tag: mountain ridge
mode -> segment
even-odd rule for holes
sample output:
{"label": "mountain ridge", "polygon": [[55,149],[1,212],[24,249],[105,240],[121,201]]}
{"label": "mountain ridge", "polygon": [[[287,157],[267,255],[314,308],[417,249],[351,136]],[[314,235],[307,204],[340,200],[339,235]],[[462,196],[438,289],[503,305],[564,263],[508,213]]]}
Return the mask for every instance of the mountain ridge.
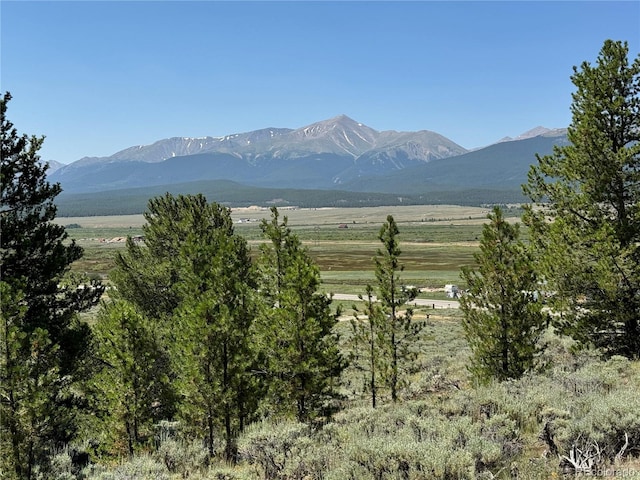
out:
{"label": "mountain ridge", "polygon": [[[294,129],[290,128],[270,127],[242,133],[235,133],[217,137],[210,136],[200,137],[172,137],[158,140],[149,145],[135,145],[103,157],[87,156],[66,165],[79,165],[107,161],[129,161],[138,160],[151,163],[165,160],[169,158],[200,153],[220,152],[227,153],[230,149],[236,152],[250,152],[260,149],[268,151],[279,150],[292,143],[309,142],[317,144],[318,140],[328,140],[333,143],[345,142],[350,146],[336,151],[320,150],[313,153],[340,153],[347,152],[356,157],[371,148],[381,147],[396,139],[417,134],[423,135],[429,130],[422,130],[415,132],[400,132],[392,130],[378,131],[342,114],[335,117]],[[439,136],[456,147],[456,153],[467,150],[444,137]]]}
{"label": "mountain ridge", "polygon": [[[380,185],[385,192],[402,192],[404,187],[393,183],[403,178],[402,172],[417,168],[421,175],[430,175],[427,165],[436,162],[435,172],[456,164],[455,159],[476,152],[483,152],[488,148],[470,151],[438,133],[427,130],[408,132],[391,130],[379,131],[360,123],[345,115],[338,116],[294,129],[273,127],[218,137],[173,137],[157,141],[149,145],[140,145],[127,148],[107,157],[86,157],[51,172],[49,177],[51,181],[59,182],[66,193],[84,193],[155,186],[206,180],[230,180],[244,185],[264,188],[329,189],[367,190],[367,183]],[[531,138],[565,138],[564,130],[537,127],[509,142],[522,142]],[[465,160],[465,169],[473,171],[484,167]],[[517,155],[525,156],[524,163],[531,161],[535,155],[530,152],[518,151]],[[479,155],[483,162],[492,162],[490,157]],[[404,178],[408,185],[413,183],[415,178]],[[504,140],[493,145],[510,143]],[[386,178],[398,180],[386,182]]]}

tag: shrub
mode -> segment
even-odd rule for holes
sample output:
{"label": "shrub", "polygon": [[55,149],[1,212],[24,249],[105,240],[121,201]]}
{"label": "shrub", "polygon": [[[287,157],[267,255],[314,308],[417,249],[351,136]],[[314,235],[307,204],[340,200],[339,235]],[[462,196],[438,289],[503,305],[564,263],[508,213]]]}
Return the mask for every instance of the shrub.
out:
{"label": "shrub", "polygon": [[292,421],[285,421],[273,422],[263,421],[248,427],[245,432],[239,440],[238,449],[241,458],[253,465],[257,465],[260,469],[264,479],[273,479],[280,478],[294,454],[294,450],[302,439],[308,435],[309,427],[305,424]]}
{"label": "shrub", "polygon": [[593,467],[599,467],[611,463],[627,454],[640,452],[640,398],[637,393],[637,386],[616,389],[609,395],[603,396],[596,394],[592,394],[578,403],[569,420],[562,423],[558,429],[558,441],[561,451],[565,457],[570,457],[573,451],[574,458],[582,452],[583,457],[589,453],[594,456]]}
{"label": "shrub", "polygon": [[67,447],[53,456],[46,476],[42,476],[43,480],[45,478],[51,480],[75,480],[74,469],[71,455]]}
{"label": "shrub", "polygon": [[171,477],[165,466],[149,455],[138,455],[122,463],[112,470],[108,470],[98,467],[94,467],[86,478],[89,480],[146,480],[150,479],[159,480],[170,480]]}
{"label": "shrub", "polygon": [[169,472],[181,474],[182,478],[187,478],[197,471],[201,470],[206,465],[208,452],[201,442],[193,441],[180,441],[173,438],[167,438],[161,444],[154,456],[156,458],[163,463]]}
{"label": "shrub", "polygon": [[332,472],[326,478],[434,478],[474,478],[482,472],[500,468],[521,452],[521,443],[515,422],[504,415],[481,421],[475,421],[465,416],[445,416],[427,402],[408,402],[401,406],[389,406],[377,409],[364,408],[352,409],[336,415],[335,422],[342,430],[342,436],[349,442],[340,446],[341,458]]}
{"label": "shrub", "polygon": [[244,469],[231,467],[226,465],[215,465],[210,468],[205,478],[208,480],[256,480],[256,475],[246,471]]}

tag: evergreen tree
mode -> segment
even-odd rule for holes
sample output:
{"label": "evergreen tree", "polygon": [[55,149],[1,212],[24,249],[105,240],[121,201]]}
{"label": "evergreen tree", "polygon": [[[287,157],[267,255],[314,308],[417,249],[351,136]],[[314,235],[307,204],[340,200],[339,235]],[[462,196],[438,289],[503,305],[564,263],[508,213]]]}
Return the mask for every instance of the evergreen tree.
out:
{"label": "evergreen tree", "polygon": [[115,453],[124,438],[128,454],[133,455],[137,447],[143,446],[151,437],[153,425],[163,419],[173,418],[175,401],[175,391],[167,374],[170,358],[160,342],[156,325],[138,311],[135,306],[122,299],[103,306],[94,329],[95,337],[95,354],[103,366],[91,381],[95,396],[94,415],[100,418],[96,426],[105,438],[98,438],[100,443],[111,448]]}
{"label": "evergreen tree", "polygon": [[557,323],[563,332],[571,335],[583,345],[595,345],[608,355],[618,354],[633,358],[640,358],[640,55],[629,65],[627,43],[606,40],[593,67],[588,61],[575,68],[571,79],[576,87],[571,108],[572,122],[568,130],[570,145],[557,148],[553,154],[538,158],[538,164],[530,168],[528,184],[523,188],[536,204],[528,206],[525,221],[531,230],[533,242],[541,254],[540,262],[544,267],[550,291],[554,292],[551,305],[559,314]]}
{"label": "evergreen tree", "polygon": [[537,298],[538,281],[532,258],[519,238],[519,224],[511,225],[505,220],[500,207],[495,207],[488,217],[490,222],[484,226],[479,253],[474,254],[477,268],[463,267],[462,276],[468,287],[468,292],[460,298],[460,306],[464,315],[463,324],[464,333],[472,351],[471,365],[469,369],[480,382],[487,382],[492,379],[502,380],[518,378],[533,366],[540,349],[538,341],[546,326],[546,316],[542,311],[542,304]]}
{"label": "evergreen tree", "polygon": [[214,455],[214,441],[220,431],[224,439],[226,461],[235,461],[237,456],[236,440],[246,424],[253,418],[257,405],[257,387],[251,372],[254,363],[253,334],[254,309],[253,304],[255,285],[247,241],[234,233],[229,210],[215,203],[203,206],[204,211],[195,208],[185,215],[190,222],[206,218],[209,228],[201,234],[195,230],[187,237],[178,254],[177,261],[181,273],[180,294],[183,300],[178,311],[176,354],[179,366],[181,392],[184,398],[181,406],[182,418],[205,433],[210,456]]}
{"label": "evergreen tree", "polygon": [[181,279],[177,260],[180,250],[190,235],[204,236],[210,227],[215,227],[214,219],[204,217],[206,210],[206,200],[203,195],[193,196],[174,196],[168,194],[150,199],[144,216],[146,223],[143,227],[144,246],[128,237],[125,252],[116,254],[116,268],[109,277],[117,288],[118,296],[131,302],[143,313],[152,319],[158,320],[171,317],[182,301],[177,285]]}
{"label": "evergreen tree", "polygon": [[293,414],[300,421],[308,421],[319,415],[327,413],[328,402],[336,397],[335,382],[344,367],[343,361],[338,350],[337,339],[332,331],[338,316],[330,312],[331,299],[318,291],[320,280],[319,270],[298,238],[287,225],[287,217],[280,224],[278,210],[273,206],[271,222],[263,220],[261,227],[265,237],[271,242],[263,246],[259,263],[259,286],[263,304],[260,326],[260,337],[268,386],[270,410],[283,414]]}
{"label": "evergreen tree", "polygon": [[[55,445],[67,442],[74,436],[77,427],[76,412],[81,400],[76,383],[80,370],[84,367],[90,339],[89,327],[78,320],[76,313],[96,304],[104,289],[99,284],[62,286],[70,264],[82,256],[82,249],[72,241],[68,242],[64,227],[53,223],[57,211],[53,201],[61,190],[58,184],[52,185],[46,181],[46,165],[41,164],[38,152],[45,138],[19,134],[5,114],[11,94],[7,93],[0,99],[1,129],[0,267],[2,272],[3,298],[0,361],[0,435],[3,445],[1,450],[10,454],[2,460],[14,471],[17,478],[34,478],[36,465],[40,470],[46,469],[49,458]],[[4,442],[10,443],[12,448],[6,448]]]}
{"label": "evergreen tree", "polygon": [[417,296],[417,289],[407,289],[398,275],[405,269],[400,262],[401,251],[398,239],[399,229],[392,215],[388,215],[386,221],[381,228],[378,237],[383,247],[378,249],[375,259],[375,276],[377,281],[378,295],[386,321],[381,323],[382,330],[380,334],[383,339],[379,347],[382,361],[382,375],[391,390],[391,397],[393,402],[398,401],[398,392],[402,383],[401,373],[407,368],[409,362],[414,359],[417,353],[413,347],[416,339],[425,324],[421,322],[412,321],[413,309],[407,304]]}
{"label": "evergreen tree", "polygon": [[185,429],[206,439],[210,457],[215,454],[214,444],[219,435],[224,438],[226,459],[234,461],[235,457],[235,441],[245,424],[252,419],[257,406],[256,383],[250,372],[255,357],[252,349],[254,280],[247,242],[235,234],[229,210],[215,203],[208,204],[203,195],[174,196],[167,195],[150,200],[145,217],[148,223],[144,226],[145,246],[139,245],[129,239],[125,253],[119,255],[114,279],[121,297],[135,305],[163,334],[162,342],[171,354],[172,366],[163,373],[166,377],[178,379],[175,384],[181,399],[176,406]]}
{"label": "evergreen tree", "polygon": [[[365,301],[364,317],[360,317],[356,306],[353,307],[355,312],[354,318],[351,322],[352,336],[350,343],[351,356],[350,363],[355,369],[364,372],[363,380],[364,390],[368,390],[371,397],[372,408],[377,407],[377,395],[380,381],[378,375],[384,364],[384,357],[380,352],[380,346],[384,344],[384,330],[385,316],[381,307],[374,298],[372,285],[367,285],[366,290],[367,297]],[[360,300],[364,300],[363,296],[359,295]]]}

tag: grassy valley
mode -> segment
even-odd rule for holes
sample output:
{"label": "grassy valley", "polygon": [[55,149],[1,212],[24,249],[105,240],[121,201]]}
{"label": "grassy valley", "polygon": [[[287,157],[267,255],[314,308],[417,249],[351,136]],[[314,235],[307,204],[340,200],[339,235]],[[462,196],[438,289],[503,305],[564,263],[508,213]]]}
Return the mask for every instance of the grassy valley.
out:
{"label": "grassy valley", "polygon": [[[282,214],[287,216],[292,230],[299,236],[321,269],[323,281],[328,291],[336,285],[353,290],[373,280],[373,258],[378,247],[377,234],[386,215],[393,214],[400,226],[403,245],[403,263],[407,266],[403,276],[419,286],[441,287],[446,283],[458,283],[460,267],[471,263],[488,209],[480,207],[466,207],[447,205],[429,205],[425,206],[396,206],[355,208],[281,209]],[[85,249],[85,256],[72,266],[72,270],[105,280],[113,266],[113,256],[123,247],[126,236],[142,235],[143,215],[124,215],[120,216],[58,217],[57,223],[75,228],[68,228],[69,235]],[[236,231],[248,240],[255,252],[259,243],[263,242],[259,226],[262,219],[269,217],[269,209],[254,207],[231,209]],[[520,210],[514,206],[512,213],[514,221]]]}

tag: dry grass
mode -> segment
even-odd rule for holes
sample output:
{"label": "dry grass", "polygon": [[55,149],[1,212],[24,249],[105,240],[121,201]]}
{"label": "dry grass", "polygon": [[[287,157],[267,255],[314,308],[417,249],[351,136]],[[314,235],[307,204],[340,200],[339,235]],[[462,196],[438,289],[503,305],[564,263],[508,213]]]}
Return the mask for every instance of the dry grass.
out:
{"label": "dry grass", "polygon": [[[287,216],[291,226],[336,225],[342,223],[349,223],[382,224],[386,219],[386,215],[393,215],[397,223],[433,221],[479,224],[484,223],[489,212],[489,208],[448,205],[428,205],[426,206],[405,206],[383,207],[299,209],[282,208],[279,211],[282,216]],[[76,223],[85,228],[97,228],[140,227],[145,223],[143,215],[120,215],[118,216],[67,217],[59,217],[56,222],[65,225]],[[236,221],[243,219],[251,219],[257,221],[270,218],[270,209],[261,207],[233,208],[230,216]]]}
{"label": "dry grass", "polygon": [[[372,281],[374,265],[373,259],[380,244],[377,238],[380,227],[388,215],[393,215],[399,226],[402,252],[402,263],[406,266],[402,276],[408,283],[423,286],[440,286],[446,283],[459,283],[460,266],[473,264],[473,254],[477,249],[479,237],[488,212],[486,208],[454,206],[403,206],[396,207],[334,208],[312,209],[281,209],[280,214],[288,217],[290,226],[308,248],[321,270],[326,290],[347,292],[362,292],[362,286]],[[144,215],[123,215],[95,217],[61,217],[56,221],[63,225],[77,225],[67,231],[85,250],[85,257],[75,264],[72,269],[105,279],[113,266],[114,255],[124,247],[124,243],[110,240],[141,234],[144,221]],[[269,209],[256,207],[231,210],[237,233],[247,238],[254,253],[258,253],[258,246],[261,242],[260,220],[271,218]],[[342,222],[349,228],[337,228]]]}
{"label": "dry grass", "polygon": [[141,227],[145,222],[143,215],[118,215],[116,216],[101,216],[79,217],[60,217],[56,218],[55,222],[62,225],[78,224],[85,228],[130,228]]}

